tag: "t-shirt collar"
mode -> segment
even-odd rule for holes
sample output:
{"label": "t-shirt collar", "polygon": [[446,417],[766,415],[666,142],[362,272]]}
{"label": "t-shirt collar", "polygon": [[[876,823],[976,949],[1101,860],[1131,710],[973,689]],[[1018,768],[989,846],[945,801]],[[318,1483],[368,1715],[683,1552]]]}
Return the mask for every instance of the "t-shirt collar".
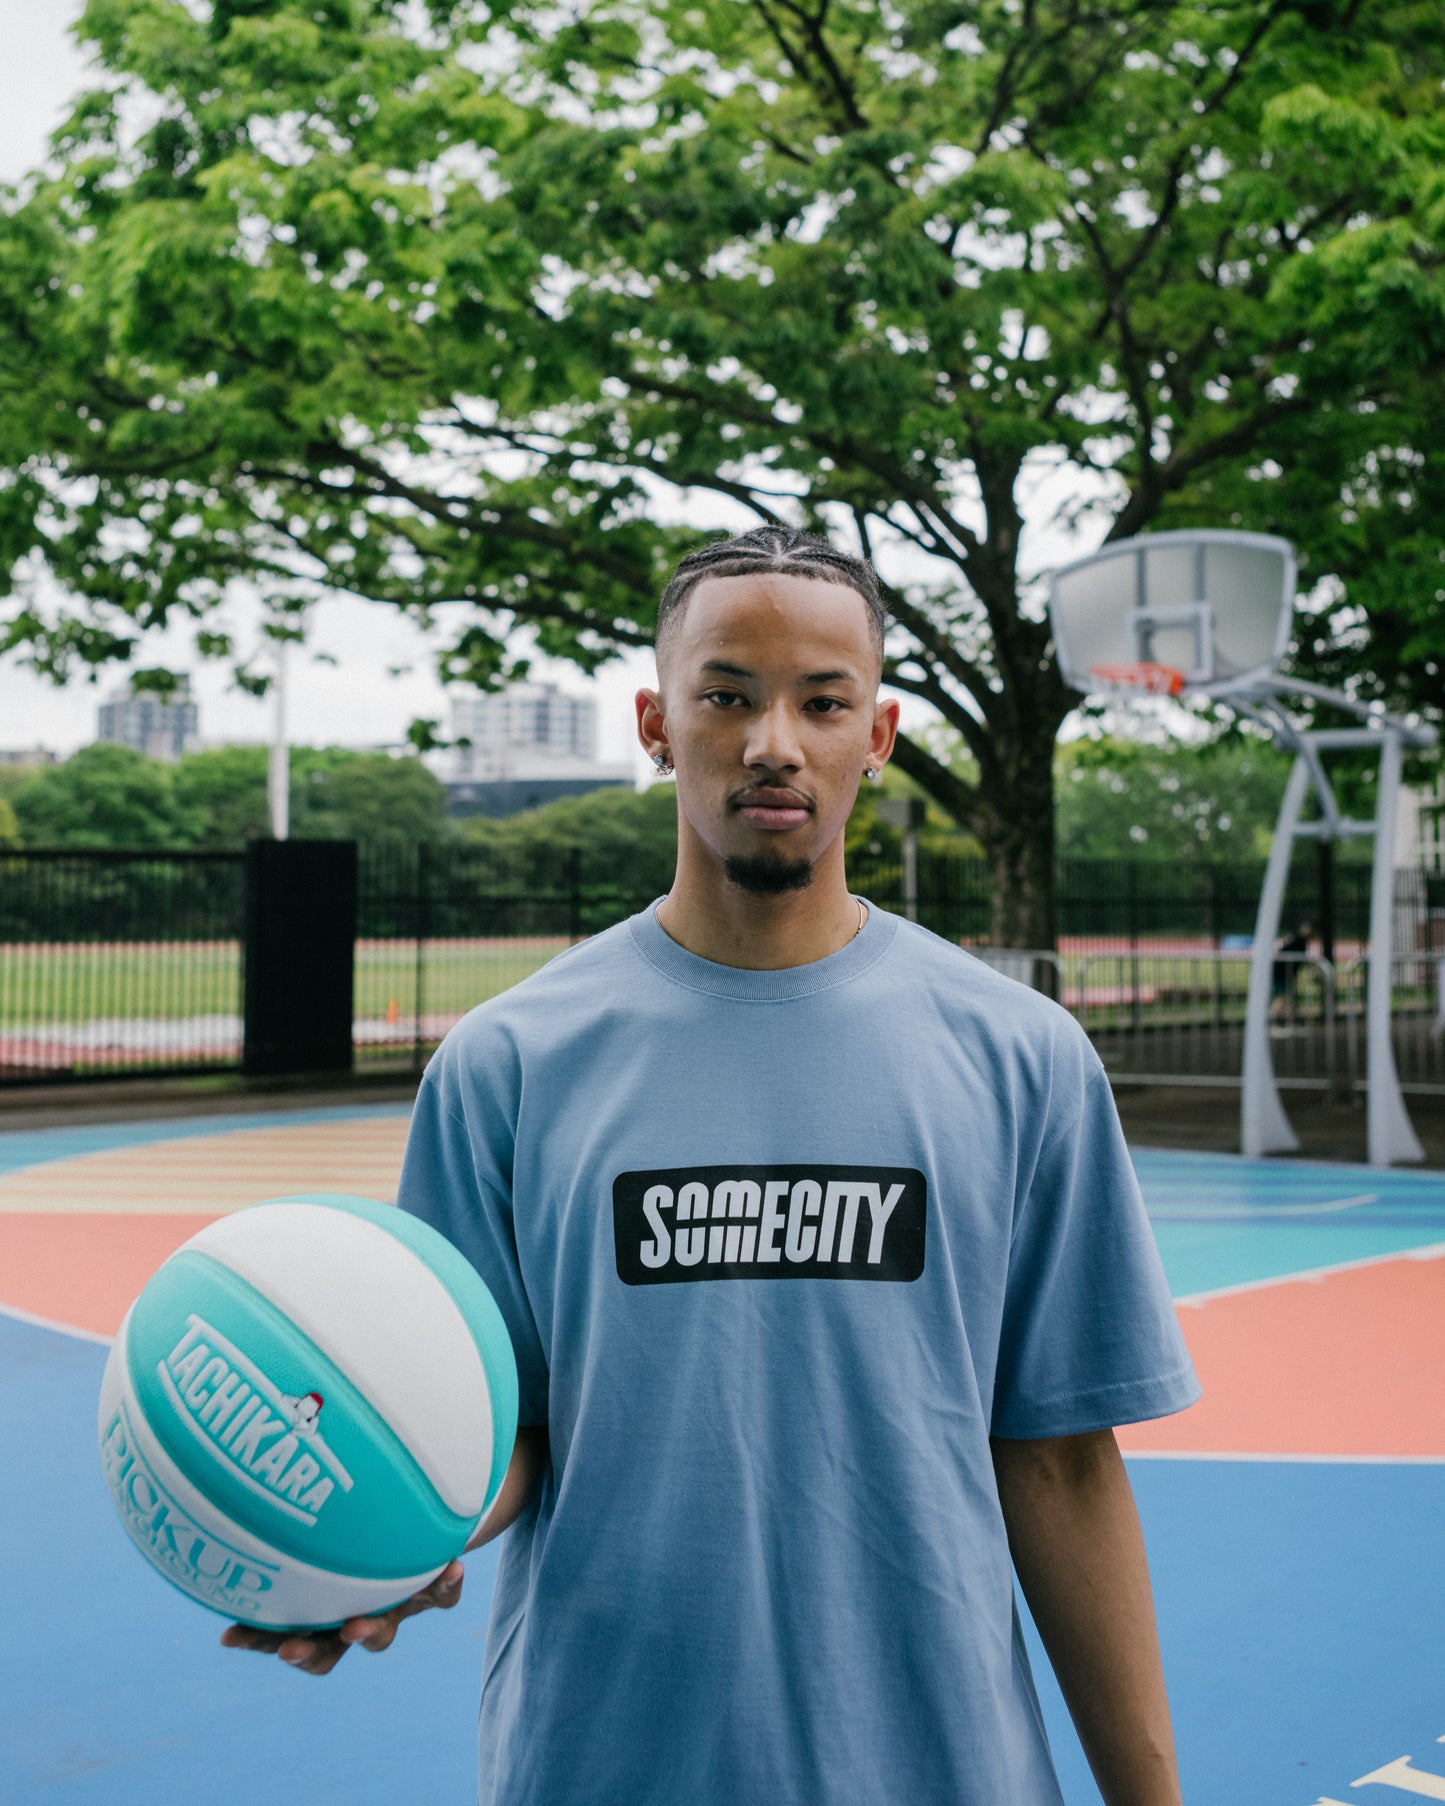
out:
{"label": "t-shirt collar", "polygon": [[859,933],[841,949],[819,960],[792,967],[764,970],[733,967],[704,959],[673,941],[656,919],[661,898],[628,922],[634,943],[644,959],[665,976],[690,989],[741,1001],[772,1002],[807,996],[849,981],[870,968],[888,950],[900,920],[867,902],[867,917]]}

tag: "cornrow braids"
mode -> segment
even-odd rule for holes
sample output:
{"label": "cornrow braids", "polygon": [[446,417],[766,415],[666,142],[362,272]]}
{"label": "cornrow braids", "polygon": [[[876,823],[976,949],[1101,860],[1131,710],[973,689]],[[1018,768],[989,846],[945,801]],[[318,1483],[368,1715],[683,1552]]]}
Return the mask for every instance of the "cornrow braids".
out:
{"label": "cornrow braids", "polygon": [[701,547],[682,558],[663,592],[658,609],[656,642],[659,649],[681,614],[694,588],[706,578],[778,573],[846,585],[860,595],[867,608],[870,634],[881,660],[887,615],[876,576],[870,564],[798,529],[766,525]]}

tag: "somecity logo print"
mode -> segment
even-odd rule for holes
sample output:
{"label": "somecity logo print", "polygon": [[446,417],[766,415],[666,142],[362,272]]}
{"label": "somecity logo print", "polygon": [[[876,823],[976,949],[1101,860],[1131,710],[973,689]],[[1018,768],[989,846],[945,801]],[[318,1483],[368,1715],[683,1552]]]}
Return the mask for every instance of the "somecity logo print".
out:
{"label": "somecity logo print", "polygon": [[927,1188],[924,1175],[916,1169],[842,1166],[790,1165],[762,1167],[705,1167],[622,1173],[612,1185],[617,1273],[626,1284],[641,1285],[723,1279],[816,1278],[911,1282],[924,1271]]}

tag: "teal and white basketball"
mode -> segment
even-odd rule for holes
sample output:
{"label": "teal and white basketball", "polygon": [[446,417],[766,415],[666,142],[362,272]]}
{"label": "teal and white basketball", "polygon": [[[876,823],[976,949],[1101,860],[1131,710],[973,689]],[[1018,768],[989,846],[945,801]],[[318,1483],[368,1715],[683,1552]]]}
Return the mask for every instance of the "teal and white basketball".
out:
{"label": "teal and white basketball", "polygon": [[105,1479],[125,1530],[156,1570],[198,1603],[255,1627],[333,1627],[350,1616],[386,1610],[425,1586],[464,1546],[501,1486],[515,1440],[518,1396],[515,1360],[497,1305],[470,1264],[435,1230],[391,1206],[347,1196],[311,1195],[253,1205],[206,1226],[164,1263],[129,1310],[110,1353],[101,1390],[99,1432]]}

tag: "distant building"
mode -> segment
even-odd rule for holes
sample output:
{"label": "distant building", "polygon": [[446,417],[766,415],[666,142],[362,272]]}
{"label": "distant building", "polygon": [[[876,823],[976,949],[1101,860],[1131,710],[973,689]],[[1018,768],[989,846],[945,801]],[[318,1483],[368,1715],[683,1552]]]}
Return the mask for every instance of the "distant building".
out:
{"label": "distant building", "polygon": [[558,760],[591,763],[596,757],[596,704],[593,698],[566,695],[553,684],[519,683],[498,692],[454,695],[451,700],[451,738],[471,743],[456,748],[453,775],[458,781],[509,778],[518,766]]}
{"label": "distant building", "polygon": [[39,768],[59,763],[59,753],[37,746],[32,748],[0,748],[0,767],[13,768]]}
{"label": "distant building", "polygon": [[563,797],[582,795],[599,788],[632,786],[631,765],[602,763],[596,760],[596,705],[593,698],[567,695],[552,684],[521,683],[498,692],[457,695],[451,699],[451,735],[470,744],[455,746],[447,779],[450,815],[509,816]]}
{"label": "distant building", "polygon": [[145,691],[136,692],[128,686],[116,692],[98,708],[98,741],[127,746],[153,759],[173,762],[199,745],[198,707],[191,698],[188,679],[182,678],[176,690],[168,697]]}
{"label": "distant building", "polygon": [[632,788],[634,780],[629,769],[611,768],[613,775],[561,777],[514,778],[476,781],[451,781],[446,784],[448,795],[448,814],[456,818],[480,815],[496,818],[511,816],[563,798],[584,795],[603,788]]}

